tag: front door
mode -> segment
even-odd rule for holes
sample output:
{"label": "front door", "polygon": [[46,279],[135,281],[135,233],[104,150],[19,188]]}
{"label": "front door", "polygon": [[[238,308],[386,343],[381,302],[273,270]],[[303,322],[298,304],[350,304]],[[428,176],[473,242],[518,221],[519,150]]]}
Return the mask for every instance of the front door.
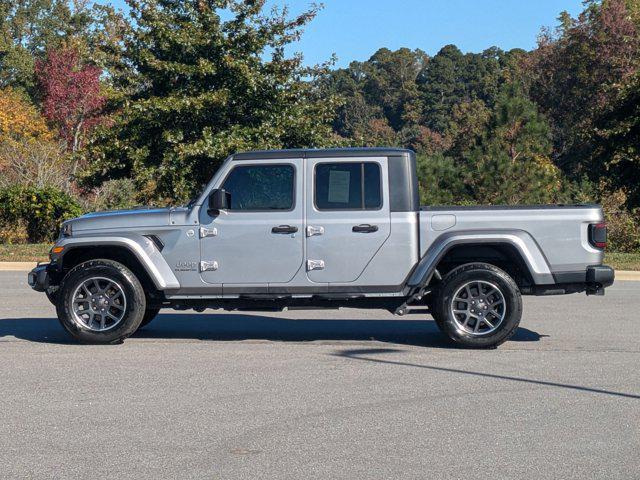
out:
{"label": "front door", "polygon": [[219,213],[207,212],[207,206],[203,205],[200,213],[201,275],[204,282],[216,284],[250,284],[286,283],[290,281],[303,264],[303,166],[302,159],[286,159],[286,161],[267,160],[261,161],[233,161],[228,164],[227,169],[221,176],[221,183],[215,187],[225,189],[231,196],[230,208]]}
{"label": "front door", "polygon": [[306,242],[307,248],[306,265],[308,278],[313,282],[324,283],[355,283],[390,234],[390,214],[388,198],[387,158],[352,158],[343,159],[335,158],[319,158],[309,159],[307,165],[307,209]]}

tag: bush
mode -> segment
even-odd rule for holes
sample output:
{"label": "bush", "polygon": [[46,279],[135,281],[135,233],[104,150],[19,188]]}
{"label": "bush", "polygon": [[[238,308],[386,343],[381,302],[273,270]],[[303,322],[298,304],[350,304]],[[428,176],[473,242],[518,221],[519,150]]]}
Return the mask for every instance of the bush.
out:
{"label": "bush", "polygon": [[627,196],[623,190],[618,190],[602,196],[601,201],[607,224],[608,242],[608,250],[615,252],[621,252],[628,253],[640,251],[640,211],[636,210],[628,210],[624,208],[627,200]]}
{"label": "bush", "polygon": [[77,201],[64,192],[53,187],[36,188],[21,185],[0,189],[0,221],[6,225],[18,225],[23,221],[26,225],[29,242],[43,242],[52,241],[57,235],[62,221],[82,215],[82,211]]}
{"label": "bush", "polygon": [[96,189],[95,193],[95,197],[91,203],[90,209],[96,211],[114,210],[131,208],[139,205],[136,198],[138,192],[133,180],[127,178],[111,180],[104,182],[100,188]]}
{"label": "bush", "polygon": [[0,221],[0,244],[10,244],[8,245],[24,244],[28,242],[28,234],[26,224],[22,219],[18,221],[9,223],[4,221]]}

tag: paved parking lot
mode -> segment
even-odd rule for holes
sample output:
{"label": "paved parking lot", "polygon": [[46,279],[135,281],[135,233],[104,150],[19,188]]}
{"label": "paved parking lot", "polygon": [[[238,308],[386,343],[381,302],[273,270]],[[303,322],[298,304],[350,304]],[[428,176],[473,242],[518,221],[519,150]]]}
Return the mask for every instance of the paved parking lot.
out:
{"label": "paved parking lot", "polygon": [[619,282],[602,297],[573,296],[526,298],[522,326],[512,341],[493,351],[472,351],[452,348],[430,320],[418,316],[394,317],[384,312],[351,310],[266,314],[166,313],[121,346],[82,346],[73,343],[60,327],[46,298],[28,289],[24,272],[0,272],[0,477],[5,478],[263,478],[296,479],[319,478],[534,478],[539,479],[640,478],[640,282]]}

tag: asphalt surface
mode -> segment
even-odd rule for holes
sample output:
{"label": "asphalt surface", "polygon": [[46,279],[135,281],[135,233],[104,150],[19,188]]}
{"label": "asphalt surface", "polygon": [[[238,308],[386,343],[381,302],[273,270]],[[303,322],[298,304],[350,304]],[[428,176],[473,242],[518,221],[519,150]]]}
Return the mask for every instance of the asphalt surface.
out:
{"label": "asphalt surface", "polygon": [[318,479],[439,478],[632,479],[640,476],[640,282],[619,282],[602,297],[571,296],[526,298],[522,326],[512,341],[493,351],[474,351],[452,348],[430,320],[420,316],[394,317],[384,312],[351,310],[266,314],[166,313],[120,346],[83,346],[74,344],[60,327],[45,297],[28,289],[24,272],[1,272],[0,281],[0,478],[97,478]]}

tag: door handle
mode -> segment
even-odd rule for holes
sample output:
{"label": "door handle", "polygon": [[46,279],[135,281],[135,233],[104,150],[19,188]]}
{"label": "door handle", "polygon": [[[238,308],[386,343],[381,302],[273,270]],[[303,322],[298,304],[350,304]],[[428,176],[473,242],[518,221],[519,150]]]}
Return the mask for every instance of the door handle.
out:
{"label": "door handle", "polygon": [[298,230],[298,228],[294,226],[286,225],[279,225],[281,226],[273,227],[271,230],[272,233],[279,234],[287,234],[296,233]]}
{"label": "door handle", "polygon": [[361,225],[357,225],[352,227],[352,231],[358,233],[370,233],[378,231],[378,225],[362,224]]}

